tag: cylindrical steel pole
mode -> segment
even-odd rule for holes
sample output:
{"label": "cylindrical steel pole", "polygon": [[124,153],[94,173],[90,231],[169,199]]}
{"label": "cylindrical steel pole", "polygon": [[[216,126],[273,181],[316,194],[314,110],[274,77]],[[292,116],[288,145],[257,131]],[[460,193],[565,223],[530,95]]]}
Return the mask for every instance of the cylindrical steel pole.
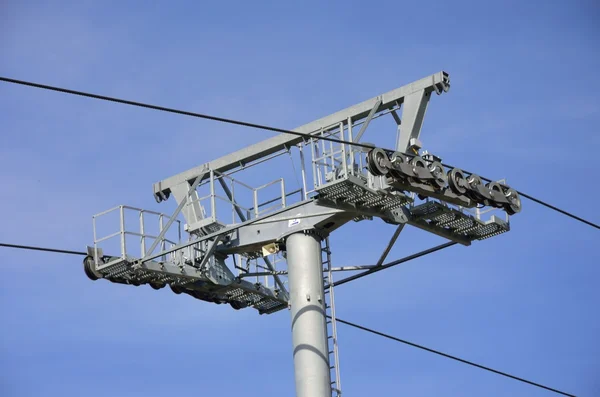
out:
{"label": "cylindrical steel pole", "polygon": [[296,397],[331,397],[330,373],[323,282],[321,247],[320,237],[304,232],[290,235],[286,242],[292,325],[293,351],[295,373]]}

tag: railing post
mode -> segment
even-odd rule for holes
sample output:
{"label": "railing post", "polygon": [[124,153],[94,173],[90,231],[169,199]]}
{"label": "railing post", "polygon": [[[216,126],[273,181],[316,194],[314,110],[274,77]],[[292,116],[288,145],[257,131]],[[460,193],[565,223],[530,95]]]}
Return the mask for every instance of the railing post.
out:
{"label": "railing post", "polygon": [[[346,145],[342,143],[341,146],[342,170],[343,169],[344,176],[347,177],[348,173],[347,166],[346,149]],[[344,138],[344,123],[340,122],[340,138],[343,142]]]}
{"label": "railing post", "polygon": [[[163,214],[160,214],[159,217],[159,236],[161,232],[162,234],[163,228]],[[166,247],[164,238],[162,238],[160,242],[159,240],[161,252],[162,251],[164,251]],[[166,258],[165,255],[162,255],[161,257],[161,261],[164,262]]]}
{"label": "railing post", "polygon": [[258,218],[259,214],[258,205],[258,191],[257,189],[253,189],[253,203],[255,218]]}
{"label": "railing post", "polygon": [[97,241],[96,222],[96,216],[94,216],[92,217],[93,229],[94,249],[94,262],[97,267],[99,265],[98,261],[97,246]]}
{"label": "railing post", "polygon": [[302,187],[302,196],[305,201],[307,198],[306,175],[305,162],[305,160],[303,150],[304,144],[303,142],[302,144],[298,146],[301,165]]}
{"label": "railing post", "polygon": [[211,216],[213,221],[216,221],[216,207],[215,190],[214,181],[215,175],[213,170],[211,168],[210,173],[210,186],[211,206]]}
{"label": "railing post", "polygon": [[[351,162],[351,171],[352,175],[354,175],[355,167],[355,152],[353,146],[354,145],[349,145],[349,155]],[[348,117],[347,121],[348,125],[348,141],[353,142],[352,122],[352,118]]]}
{"label": "railing post", "polygon": [[316,163],[316,158],[318,154],[318,148],[319,147],[315,148],[315,141],[312,137],[310,143],[311,150],[311,154],[312,158],[311,158],[313,173],[313,190],[317,188],[319,186],[318,182],[317,171],[319,169],[317,164]]}
{"label": "railing post", "polygon": [[236,223],[235,218],[236,214],[236,210],[235,191],[235,184],[232,178],[231,183],[231,194],[232,214],[232,223],[234,224]]}
{"label": "railing post", "polygon": [[281,185],[282,203],[282,208],[285,208],[286,206],[286,198],[285,187],[285,183],[283,178],[281,178]]}
{"label": "railing post", "polygon": [[140,236],[141,242],[140,240],[141,246],[141,257],[144,257],[146,254],[145,233],[144,222],[144,210],[140,211],[140,230],[141,238]]}
{"label": "railing post", "polygon": [[125,226],[124,211],[124,207],[122,204],[120,207],[119,205],[120,219],[120,229],[121,251],[121,256],[124,260],[126,257],[126,243]]}

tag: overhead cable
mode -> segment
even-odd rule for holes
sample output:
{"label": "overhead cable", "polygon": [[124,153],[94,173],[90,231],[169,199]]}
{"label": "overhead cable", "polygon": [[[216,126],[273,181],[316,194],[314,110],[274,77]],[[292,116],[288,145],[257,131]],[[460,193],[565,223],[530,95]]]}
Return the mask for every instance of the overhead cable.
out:
{"label": "overhead cable", "polygon": [[0,243],[0,247],[3,247],[19,249],[30,250],[50,252],[66,254],[77,255],[87,255],[86,252],[66,250],[60,249],[49,248],[34,246],[19,245],[3,243]]}
{"label": "overhead cable", "polygon": [[309,133],[305,133],[258,124],[244,121],[226,118],[205,114],[160,106],[139,102],[74,90],[31,82],[3,77],[0,76],[1,81],[43,89],[58,92],[101,100],[133,106],[155,110],[194,117],[231,124],[258,129],[294,135],[304,137],[308,139],[315,139],[328,141],[343,144],[348,144],[369,149],[373,148],[373,144],[364,144],[356,142],[352,142],[325,136],[314,136]]}
{"label": "overhead cable", "polygon": [[[423,350],[488,371],[522,382],[554,392],[565,396],[576,397],[572,394],[567,393],[507,373],[500,371],[451,355],[405,340],[389,335],[336,317],[335,321],[380,336]],[[433,248],[380,266],[376,268],[349,278],[341,280],[333,285],[339,285],[371,273],[377,271],[411,260],[448,247],[457,243],[451,242]],[[77,255],[87,255],[86,252],[68,250],[43,247],[0,243],[0,247],[39,251]]]}
{"label": "overhead cable", "polygon": [[[278,128],[244,121],[226,118],[205,114],[160,106],[96,94],[48,85],[27,81],[14,79],[0,76],[0,81],[68,94],[96,99],[154,110],[183,115],[215,121],[275,132],[305,137],[307,139],[321,140],[360,147],[368,149],[372,149],[373,145],[350,141],[324,136],[312,135],[320,130],[309,133],[303,133],[291,130]],[[600,229],[600,225],[584,219],[524,193],[520,191],[517,191],[520,195],[537,203],[597,229]],[[444,166],[451,168],[456,168],[445,163]],[[490,182],[491,179],[482,177],[483,180]],[[415,153],[405,153],[406,155],[415,156]]]}
{"label": "overhead cable", "polygon": [[[432,353],[484,370],[515,380],[562,395],[572,397],[575,395],[553,388],[504,372],[479,364],[430,348],[402,339],[353,323],[336,317],[335,321],[391,340],[398,342]],[[326,317],[331,319],[331,315]]]}

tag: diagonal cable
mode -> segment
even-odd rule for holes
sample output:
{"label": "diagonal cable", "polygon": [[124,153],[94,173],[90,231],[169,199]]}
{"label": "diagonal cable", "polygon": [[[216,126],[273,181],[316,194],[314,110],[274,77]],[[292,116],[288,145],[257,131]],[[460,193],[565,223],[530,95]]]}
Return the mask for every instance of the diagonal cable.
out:
{"label": "diagonal cable", "polygon": [[[481,369],[503,376],[544,389],[560,394],[571,397],[575,397],[574,395],[522,378],[475,363],[452,355],[405,340],[344,320],[337,318],[334,320],[343,324],[380,336],[423,350]],[[86,252],[75,251],[60,249],[32,246],[10,244],[4,243],[0,243],[0,247],[50,252],[77,255],[87,255]],[[425,251],[433,252],[440,250],[442,246],[450,246],[457,243],[451,242],[410,256],[378,267],[375,272],[391,266],[408,261],[417,257],[426,255]],[[361,277],[370,271],[356,275]],[[346,282],[351,280],[344,279],[340,282]]]}
{"label": "diagonal cable", "polygon": [[[133,106],[188,116],[220,122],[287,134],[306,137],[311,139],[328,141],[343,144],[351,145],[368,149],[372,149],[374,145],[348,141],[335,138],[323,136],[317,136],[310,133],[301,133],[296,131],[274,127],[232,119],[194,112],[160,106],[96,94],[64,88],[53,86],[27,81],[14,79],[0,76],[0,81],[42,89],[101,100]],[[517,190],[520,195],[537,203],[590,226],[600,230],[600,225],[580,217]],[[403,153],[409,156],[414,157],[415,153]],[[451,165],[442,164],[449,168],[456,168]],[[483,180],[490,182],[491,179],[482,177]],[[389,148],[384,150],[392,152]]]}
{"label": "diagonal cable", "polygon": [[[515,380],[562,395],[572,397],[575,395],[553,388],[501,371],[464,359],[430,348],[387,334],[351,322],[336,318],[335,321],[385,338],[401,343],[432,353],[484,370]],[[328,315],[327,317],[331,319]]]}
{"label": "diagonal cable", "polygon": [[86,252],[66,250],[60,249],[48,248],[35,246],[17,245],[16,244],[0,243],[0,247],[4,247],[11,248],[28,250],[43,251],[48,252],[68,254],[75,255],[80,255],[84,256],[88,254]]}

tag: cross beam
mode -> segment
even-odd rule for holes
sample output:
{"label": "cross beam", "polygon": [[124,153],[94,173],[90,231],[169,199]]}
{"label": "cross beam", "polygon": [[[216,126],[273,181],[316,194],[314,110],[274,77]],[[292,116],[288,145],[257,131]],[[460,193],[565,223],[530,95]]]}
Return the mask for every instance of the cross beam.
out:
{"label": "cross beam", "polygon": [[[404,140],[417,136],[421,126],[423,113],[421,104],[418,100],[413,104],[414,93],[420,98],[433,92],[447,91],[449,87],[449,75],[442,71],[347,108],[294,129],[295,132],[315,135],[324,130],[336,128],[342,123],[347,123],[349,119],[353,122],[366,118],[380,100],[381,102],[377,109],[379,112],[386,111],[402,104],[407,97],[411,96],[409,110],[402,118],[402,129],[408,137]],[[302,142],[305,138],[289,134],[280,134],[181,173],[163,180],[154,184],[153,189],[157,201],[163,200],[173,187],[184,182],[191,183],[207,169],[222,173],[238,168],[282,150],[286,150],[290,147]]]}

